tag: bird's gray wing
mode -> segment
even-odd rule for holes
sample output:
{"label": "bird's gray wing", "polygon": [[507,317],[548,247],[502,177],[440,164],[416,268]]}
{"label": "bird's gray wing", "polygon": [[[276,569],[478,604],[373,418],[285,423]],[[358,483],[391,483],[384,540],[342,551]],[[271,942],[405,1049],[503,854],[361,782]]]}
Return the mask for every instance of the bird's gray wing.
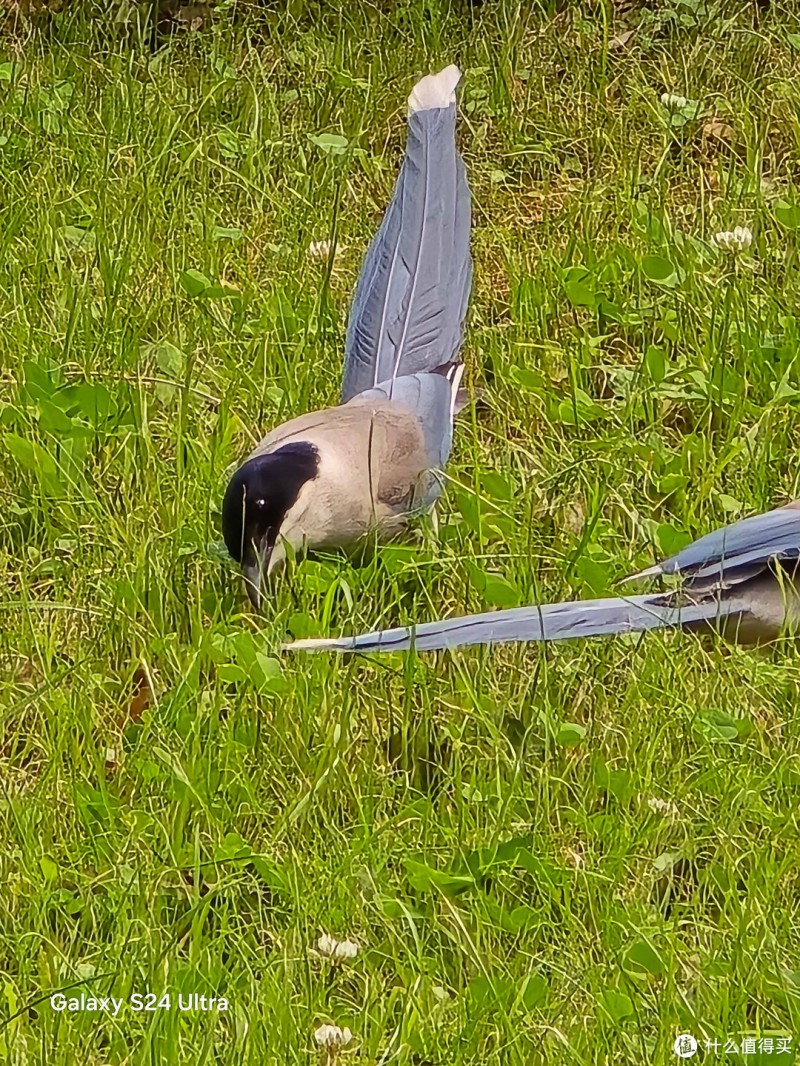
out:
{"label": "bird's gray wing", "polygon": [[704,584],[716,581],[726,584],[733,584],[750,578],[773,559],[788,561],[800,559],[800,509],[795,505],[789,505],[730,524],[702,537],[660,563],[633,576],[641,577],[659,574],[682,574],[693,584]]}
{"label": "bird's gray wing", "polygon": [[674,627],[694,627],[702,623],[712,624],[719,619],[743,613],[742,605],[734,600],[720,602],[715,600],[673,606],[663,597],[645,595],[515,608],[369,633],[352,637],[301,640],[284,646],[286,650],[338,651],[343,652],[386,652],[410,650],[429,651],[463,646],[521,642],[548,642]]}
{"label": "bird's gray wing", "polygon": [[471,204],[465,169],[455,145],[456,108],[455,89],[461,73],[453,66],[419,81],[410,95],[406,154],[391,201],[381,225],[366,254],[356,288],[348,326],[342,397],[343,402],[382,381],[435,368],[456,359],[461,347],[472,276],[470,249]]}
{"label": "bird's gray wing", "polygon": [[366,403],[389,400],[406,408],[414,414],[421,426],[430,467],[444,468],[449,458],[452,445],[454,411],[462,367],[454,364],[448,374],[419,373],[396,378],[382,383],[357,395],[345,407],[350,408]]}

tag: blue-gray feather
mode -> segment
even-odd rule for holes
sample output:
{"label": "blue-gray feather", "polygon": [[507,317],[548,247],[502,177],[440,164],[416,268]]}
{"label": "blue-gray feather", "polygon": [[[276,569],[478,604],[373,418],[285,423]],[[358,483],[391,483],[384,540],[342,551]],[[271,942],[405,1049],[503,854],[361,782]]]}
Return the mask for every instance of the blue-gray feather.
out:
{"label": "blue-gray feather", "polygon": [[733,578],[738,567],[751,567],[759,563],[766,564],[771,558],[794,559],[800,557],[800,510],[789,507],[781,507],[759,515],[750,517],[717,530],[700,538],[660,564],[661,573],[680,573],[687,576],[710,577],[715,574],[722,580]]}
{"label": "blue-gray feather", "polygon": [[421,624],[413,627],[384,630],[348,638],[306,640],[287,645],[287,650],[332,650],[345,652],[404,651],[413,648],[419,651],[429,651],[463,646],[521,642],[547,642],[667,628],[693,626],[742,613],[742,606],[733,601],[709,602],[674,607],[664,604],[660,596],[643,595],[516,608]]}
{"label": "blue-gray feather", "polygon": [[456,106],[450,105],[410,113],[406,154],[389,208],[365,258],[355,292],[348,329],[342,398],[343,402],[387,379],[430,370],[457,357],[461,347],[472,274],[469,246],[471,219],[470,197],[464,169],[455,144]]}

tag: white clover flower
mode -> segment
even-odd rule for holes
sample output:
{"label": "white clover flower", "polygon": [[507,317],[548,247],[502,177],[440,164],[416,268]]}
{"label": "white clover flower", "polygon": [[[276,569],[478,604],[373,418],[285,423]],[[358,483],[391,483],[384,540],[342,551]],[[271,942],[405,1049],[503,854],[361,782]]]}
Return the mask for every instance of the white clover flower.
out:
{"label": "white clover flower", "polygon": [[348,1045],[352,1039],[352,1034],[349,1028],[341,1028],[338,1026],[330,1024],[322,1024],[314,1033],[314,1039],[317,1045],[328,1052],[334,1052]]}
{"label": "white clover flower", "polygon": [[678,809],[675,804],[670,801],[658,797],[652,796],[647,799],[647,806],[654,812],[669,816],[673,818],[677,817],[679,813]]}
{"label": "white clover flower", "polygon": [[338,963],[353,959],[357,956],[359,948],[357,943],[348,939],[340,941],[328,934],[322,934],[317,941],[317,951],[322,957],[330,958],[333,962]]}
{"label": "white clover flower", "polygon": [[349,940],[344,940],[338,944],[333,956],[336,961],[344,961],[354,959],[358,953],[359,947],[356,942]]}
{"label": "white clover flower", "polygon": [[331,244],[329,240],[314,241],[308,245],[307,252],[309,258],[318,259],[326,259],[330,256]]}
{"label": "white clover flower", "polygon": [[319,954],[330,958],[333,954],[338,942],[334,937],[324,932],[319,938],[317,942],[317,950]]}
{"label": "white clover flower", "polygon": [[712,243],[721,249],[734,253],[738,253],[747,249],[751,246],[753,237],[752,232],[748,227],[736,226],[733,231],[723,231],[716,234],[712,237]]}
{"label": "white clover flower", "polygon": [[687,97],[664,92],[660,98],[662,104],[667,110],[674,111],[678,111],[686,107],[688,102]]}

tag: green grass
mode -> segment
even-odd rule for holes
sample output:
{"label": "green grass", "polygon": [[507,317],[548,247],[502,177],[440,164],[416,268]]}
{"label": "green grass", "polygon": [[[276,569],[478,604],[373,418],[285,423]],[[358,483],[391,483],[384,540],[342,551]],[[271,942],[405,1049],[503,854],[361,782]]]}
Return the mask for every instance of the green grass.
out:
{"label": "green grass", "polygon": [[[410,1064],[672,1063],[674,1036],[800,1035],[800,728],[797,655],[791,646],[762,656],[678,635],[373,660],[277,656],[286,635],[337,632],[535,600],[605,594],[623,574],[726,520],[799,496],[800,21],[788,2],[756,16],[755,5],[678,3],[648,16],[632,48],[616,48],[610,7],[488,3],[471,10],[406,0],[384,14],[370,4],[273,6],[152,52],[89,24],[81,5],[24,40],[5,40],[0,83],[0,1058],[12,1064],[305,1063],[317,1061],[312,1032],[325,1020],[351,1027],[355,1040],[339,1061]],[[461,142],[474,193],[475,284],[465,358],[484,399],[461,418],[439,530],[382,551],[360,570],[339,557],[297,565],[259,619],[245,608],[241,584],[220,547],[217,512],[227,473],[268,426],[337,398],[347,311],[360,259],[389,196],[402,155],[404,99],[415,78],[455,59],[464,69]],[[122,1011],[116,1019],[54,1012],[48,998],[58,990],[102,996],[165,991],[227,996],[227,1014]],[[360,941],[359,958],[334,970],[310,951],[322,931]],[[708,238],[737,224],[753,228],[753,248],[738,259],[715,251]],[[661,93],[697,100],[670,120]],[[336,240],[335,258],[309,258],[309,243]],[[328,133],[348,140],[341,153],[308,138]],[[131,700],[146,676],[153,698]]]}

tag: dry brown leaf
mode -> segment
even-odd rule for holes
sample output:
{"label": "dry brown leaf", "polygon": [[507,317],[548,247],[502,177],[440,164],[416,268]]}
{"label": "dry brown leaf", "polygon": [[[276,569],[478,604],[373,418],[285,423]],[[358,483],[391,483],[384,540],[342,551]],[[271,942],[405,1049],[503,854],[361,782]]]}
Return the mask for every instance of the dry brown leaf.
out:
{"label": "dry brown leaf", "polygon": [[609,51],[622,50],[631,46],[637,33],[637,28],[632,28],[621,32],[614,36],[609,42]]}
{"label": "dry brown leaf", "polygon": [[153,693],[148,672],[144,667],[140,666],[135,669],[132,681],[132,693],[127,703],[121,709],[114,723],[114,736],[109,739],[109,744],[105,750],[105,767],[108,774],[114,774],[119,767],[123,752],[123,734],[128,725],[141,723],[144,714],[153,702]]}
{"label": "dry brown leaf", "polygon": [[707,188],[713,193],[718,191],[720,187],[720,182],[719,175],[711,168],[703,169],[703,174]]}
{"label": "dry brown leaf", "polygon": [[141,722],[144,713],[152,703],[153,695],[148,674],[142,667],[137,667],[133,680],[134,692],[128,704],[122,724],[124,726],[128,721],[137,724]]}
{"label": "dry brown leaf", "polygon": [[703,137],[716,140],[727,143],[731,143],[734,138],[734,130],[729,124],[717,118],[709,118],[703,123],[702,130]]}

